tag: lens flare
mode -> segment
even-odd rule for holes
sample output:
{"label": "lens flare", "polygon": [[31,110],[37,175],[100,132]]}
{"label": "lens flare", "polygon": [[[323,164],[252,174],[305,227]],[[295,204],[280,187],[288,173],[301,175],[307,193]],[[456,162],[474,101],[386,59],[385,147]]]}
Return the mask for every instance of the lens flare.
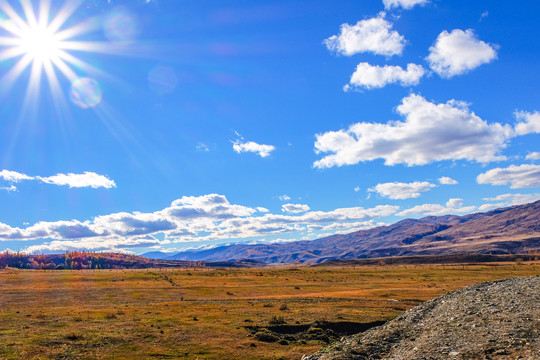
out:
{"label": "lens flare", "polygon": [[72,83],[71,88],[70,97],[73,102],[74,103],[82,108],[89,108],[97,106],[101,102],[102,98],[102,91],[97,81],[93,79],[89,78],[76,78]]}
{"label": "lens flare", "polygon": [[[86,80],[82,81],[78,77],[103,75],[102,71],[75,56],[72,52],[118,53],[118,49],[108,41],[100,42],[91,42],[83,41],[78,38],[92,32],[102,30],[101,15],[76,22],[71,20],[74,13],[85,2],[81,0],[66,0],[62,6],[57,0],[52,7],[52,0],[41,0],[37,1],[21,0],[18,6],[13,6],[7,1],[0,0],[0,62],[8,63],[12,62],[13,66],[0,76],[0,96],[8,94],[15,83],[29,68],[29,79],[23,106],[23,110],[37,106],[41,88],[42,77],[46,78],[58,112],[65,107],[65,87],[62,81],[72,85],[71,98],[75,98],[74,103],[84,107],[92,107],[101,101],[101,91],[96,83]],[[57,11],[53,15],[53,9]]]}
{"label": "lens flare", "polygon": [[104,27],[105,36],[112,42],[116,44],[125,46],[134,42],[137,31],[137,25],[133,15],[123,8],[117,8],[109,14],[105,20]]}

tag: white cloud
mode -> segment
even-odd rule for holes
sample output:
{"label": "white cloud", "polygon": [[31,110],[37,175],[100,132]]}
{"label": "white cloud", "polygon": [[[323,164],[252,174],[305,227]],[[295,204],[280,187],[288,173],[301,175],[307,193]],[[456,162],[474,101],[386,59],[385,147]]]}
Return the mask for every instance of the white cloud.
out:
{"label": "white cloud", "polygon": [[322,231],[326,232],[331,231],[342,233],[349,233],[357,231],[370,229],[375,227],[387,225],[386,223],[381,222],[377,222],[370,220],[371,221],[357,222],[352,222],[340,223],[332,224],[324,226],[318,226],[316,225],[312,226],[308,226],[310,231]]}
{"label": "white cloud", "polygon": [[519,205],[533,202],[540,199],[540,193],[536,193],[532,194],[505,194],[499,195],[495,197],[489,198],[485,198],[482,200],[489,201],[507,201],[514,205]]}
{"label": "white cloud", "polygon": [[453,185],[458,184],[458,181],[449,177],[442,177],[438,179],[439,183],[443,185]]}
{"label": "white cloud", "polygon": [[361,187],[356,186],[354,189],[355,192],[359,192],[360,188]]}
{"label": "white cloud", "polygon": [[422,77],[425,73],[425,69],[420,65],[412,64],[413,63],[408,64],[406,70],[399,66],[392,66],[386,65],[382,67],[380,66],[373,66],[366,62],[358,63],[356,70],[351,77],[349,84],[344,87],[345,91],[358,88],[367,88],[365,89],[381,88],[389,84],[398,83],[402,86],[408,86],[417,85]]}
{"label": "white cloud", "polygon": [[150,236],[146,236],[141,238],[123,238],[101,239],[97,238],[89,239],[60,241],[58,240],[43,244],[29,246],[24,251],[27,253],[55,253],[69,251],[83,251],[102,252],[100,251],[131,253],[130,249],[144,247],[150,247],[162,244],[167,244],[169,241],[160,241],[157,239]]}
{"label": "white cloud", "polygon": [[229,203],[225,196],[217,194],[208,194],[210,195],[197,196],[186,196],[172,202],[171,206],[162,211],[176,220],[182,220],[184,221],[198,218],[215,219],[226,219],[228,218],[249,216],[258,211],[252,208],[239,205],[234,205]]}
{"label": "white cloud", "polygon": [[540,152],[530,152],[530,153],[526,155],[525,159],[528,160],[540,160]]}
{"label": "white cloud", "polygon": [[204,143],[199,143],[196,145],[196,149],[201,152],[209,152],[210,150],[208,146]]}
{"label": "white cloud", "polygon": [[328,49],[341,55],[350,56],[358,53],[369,52],[380,55],[384,55],[388,56],[401,54],[406,41],[405,38],[396,31],[392,29],[392,24],[384,19],[382,13],[380,16],[373,18],[359,21],[356,25],[342,24],[340,34],[332,36],[324,41],[324,43]]}
{"label": "white cloud", "polygon": [[18,191],[17,187],[13,185],[8,186],[10,187],[0,187],[0,190],[4,190],[9,192],[13,192]]}
{"label": "white cloud", "polygon": [[252,152],[256,153],[263,158],[269,156],[271,152],[275,150],[275,147],[271,145],[259,144],[252,141],[245,142],[241,142],[241,140],[236,140],[233,144],[233,150],[238,153],[247,152]]}
{"label": "white cloud", "polygon": [[457,208],[462,206],[463,204],[463,199],[459,198],[452,198],[447,201],[446,206],[448,208]]}
{"label": "white cloud", "polygon": [[85,172],[82,174],[75,174],[71,173],[65,174],[59,174],[49,177],[31,176],[13,171],[3,170],[0,173],[0,177],[9,182],[19,182],[23,180],[37,180],[48,184],[61,185],[66,185],[70,187],[82,187],[101,188],[99,187],[109,188],[116,187],[116,183],[105,176],[92,172]]}
{"label": "white cloud", "polygon": [[383,0],[384,7],[388,10],[388,9],[397,8],[401,7],[405,9],[410,9],[417,5],[424,5],[430,2],[428,1],[430,0]]}
{"label": "white cloud", "polygon": [[484,198],[483,200],[491,202],[495,201],[497,203],[487,203],[480,206],[478,210],[485,211],[490,210],[498,208],[507,207],[515,205],[520,205],[534,202],[540,199],[540,193],[534,193],[532,194],[502,194],[495,197],[488,198]]}
{"label": "white cloud", "polygon": [[32,180],[35,178],[24,174],[13,171],[6,170],[2,170],[1,172],[0,170],[0,178],[1,178],[9,182],[19,182],[23,180]]}
{"label": "white cloud", "polygon": [[71,173],[65,174],[58,174],[53,176],[47,177],[35,177],[39,180],[45,183],[57,185],[66,185],[71,188],[75,187],[78,188],[82,187],[101,188],[99,187],[107,188],[111,188],[116,187],[116,183],[112,180],[102,175],[92,172],[85,172],[82,174],[75,174]]}
{"label": "white cloud", "polygon": [[351,125],[347,130],[332,131],[316,135],[315,153],[330,153],[314,163],[314,167],[321,168],[356,164],[362,161],[370,161],[380,158],[385,159],[385,165],[407,164],[408,166],[421,165],[444,160],[467,160],[485,163],[506,158],[498,154],[506,145],[506,141],[514,135],[513,130],[510,126],[497,123],[488,124],[469,109],[467,104],[454,100],[439,104],[431,103],[419,95],[412,94],[402,99],[402,104],[397,107],[397,111],[405,117],[405,121],[392,121],[385,124],[364,122]]}
{"label": "white cloud", "polygon": [[256,207],[256,210],[259,212],[266,213],[270,211],[266,208],[262,207]]}
{"label": "white cloud", "polygon": [[371,192],[376,192],[380,195],[392,199],[404,199],[417,198],[422,194],[420,193],[428,191],[437,185],[427,182],[419,182],[417,181],[412,183],[393,182],[385,183],[379,183],[374,187],[367,190]]}
{"label": "white cloud", "polygon": [[289,201],[291,199],[290,196],[289,196],[285,194],[278,196],[279,200],[284,201]]}
{"label": "white cloud", "polygon": [[516,120],[521,121],[515,125],[515,131],[517,135],[524,135],[534,133],[540,133],[540,113],[538,112],[531,113],[523,111],[515,112]]}
{"label": "white cloud", "polygon": [[429,49],[430,53],[426,59],[430,65],[431,69],[438,73],[441,77],[448,78],[465,73],[483,64],[491,62],[497,58],[497,53],[494,46],[479,40],[473,30],[469,29],[465,31],[456,29],[451,32],[444,31],[440,33],[434,45]]}
{"label": "white cloud", "polygon": [[419,216],[417,215],[426,216],[430,215],[435,216],[448,214],[467,213],[477,210],[475,206],[461,207],[463,200],[461,199],[449,199],[445,206],[438,204],[426,204],[415,206],[409,209],[407,209],[396,214],[398,216]]}
{"label": "white cloud", "polygon": [[496,168],[488,171],[477,176],[477,182],[480,184],[503,185],[510,184],[512,189],[540,187],[540,165],[524,164],[522,165],[512,165],[506,168]]}
{"label": "white cloud", "polygon": [[282,205],[282,210],[283,212],[296,213],[301,213],[310,210],[310,208],[308,205],[302,204],[286,204]]}
{"label": "white cloud", "polygon": [[[131,248],[139,246],[146,247],[160,246],[166,243],[211,241],[235,239],[262,239],[266,236],[294,232],[307,232],[310,226],[319,225],[323,227],[334,224],[360,222],[356,227],[368,226],[374,219],[391,215],[400,209],[396,206],[382,205],[367,209],[359,207],[341,208],[330,211],[310,211],[307,205],[284,206],[285,209],[297,211],[302,210],[303,214],[274,214],[262,212],[261,208],[253,208],[229,203],[225,196],[217,194],[210,194],[201,196],[186,196],[174,201],[164,209],[149,213],[135,212],[131,213],[123,212],[99,216],[87,221],[74,220],[50,222],[41,222],[22,228],[13,227],[0,223],[0,240],[26,240],[47,239],[47,243],[26,249],[32,251],[42,251],[83,249],[95,251],[127,251]],[[160,241],[148,238],[158,234],[164,238]]]}

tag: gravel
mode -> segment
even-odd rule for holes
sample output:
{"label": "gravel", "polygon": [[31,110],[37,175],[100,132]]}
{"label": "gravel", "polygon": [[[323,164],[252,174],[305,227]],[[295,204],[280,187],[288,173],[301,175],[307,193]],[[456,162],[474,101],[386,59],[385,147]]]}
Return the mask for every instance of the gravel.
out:
{"label": "gravel", "polygon": [[433,359],[540,359],[540,277],[514,278],[472,285],[457,291],[451,292],[411,309],[384,325],[353,336],[346,337],[315,354],[303,357],[303,360],[383,359],[410,360]]}

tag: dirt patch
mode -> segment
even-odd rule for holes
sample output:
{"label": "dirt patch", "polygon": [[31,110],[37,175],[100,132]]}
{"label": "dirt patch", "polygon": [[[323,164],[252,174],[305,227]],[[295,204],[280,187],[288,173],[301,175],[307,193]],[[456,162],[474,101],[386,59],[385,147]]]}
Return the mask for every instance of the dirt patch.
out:
{"label": "dirt patch", "polygon": [[246,328],[256,340],[264,342],[277,342],[281,344],[286,345],[293,343],[300,343],[310,341],[319,341],[327,344],[337,340],[344,336],[360,333],[374,327],[384,324],[384,321],[377,321],[368,323],[352,322],[345,321],[339,322],[317,321],[310,324],[288,324],[270,325],[266,327],[258,326],[246,326]]}

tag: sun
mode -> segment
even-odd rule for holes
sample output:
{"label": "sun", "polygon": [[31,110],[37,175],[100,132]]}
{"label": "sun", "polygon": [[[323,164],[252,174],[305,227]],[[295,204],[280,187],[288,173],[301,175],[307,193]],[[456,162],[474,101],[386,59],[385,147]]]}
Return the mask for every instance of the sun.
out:
{"label": "sun", "polygon": [[55,32],[43,25],[38,25],[34,27],[30,27],[23,32],[18,40],[19,42],[20,51],[31,57],[32,61],[45,62],[53,61],[59,58],[61,47],[61,42],[57,37]]}
{"label": "sun", "polygon": [[[42,78],[46,78],[51,93],[56,103],[65,103],[65,95],[62,89],[69,88],[71,92],[81,90],[80,84],[92,83],[88,81],[79,81],[103,72],[74,55],[77,52],[99,52],[106,53],[110,47],[105,44],[82,41],[77,38],[101,28],[97,19],[84,19],[79,22],[66,26],[74,12],[83,4],[83,0],[65,0],[63,5],[59,6],[60,1],[51,0],[41,0],[37,1],[21,0],[14,3],[18,6],[12,6],[8,1],[0,0],[0,62],[10,61],[13,65],[4,73],[0,75],[0,95],[9,93],[15,82],[24,74],[29,72],[29,77],[24,106],[31,106],[37,103],[37,99],[39,95]],[[83,88],[81,93],[74,96],[80,100],[74,104],[79,105],[88,92],[88,88]],[[70,86],[62,86],[62,78],[70,83]],[[95,95],[91,106],[86,104],[89,107],[95,106]],[[91,89],[97,89],[95,80]]]}

